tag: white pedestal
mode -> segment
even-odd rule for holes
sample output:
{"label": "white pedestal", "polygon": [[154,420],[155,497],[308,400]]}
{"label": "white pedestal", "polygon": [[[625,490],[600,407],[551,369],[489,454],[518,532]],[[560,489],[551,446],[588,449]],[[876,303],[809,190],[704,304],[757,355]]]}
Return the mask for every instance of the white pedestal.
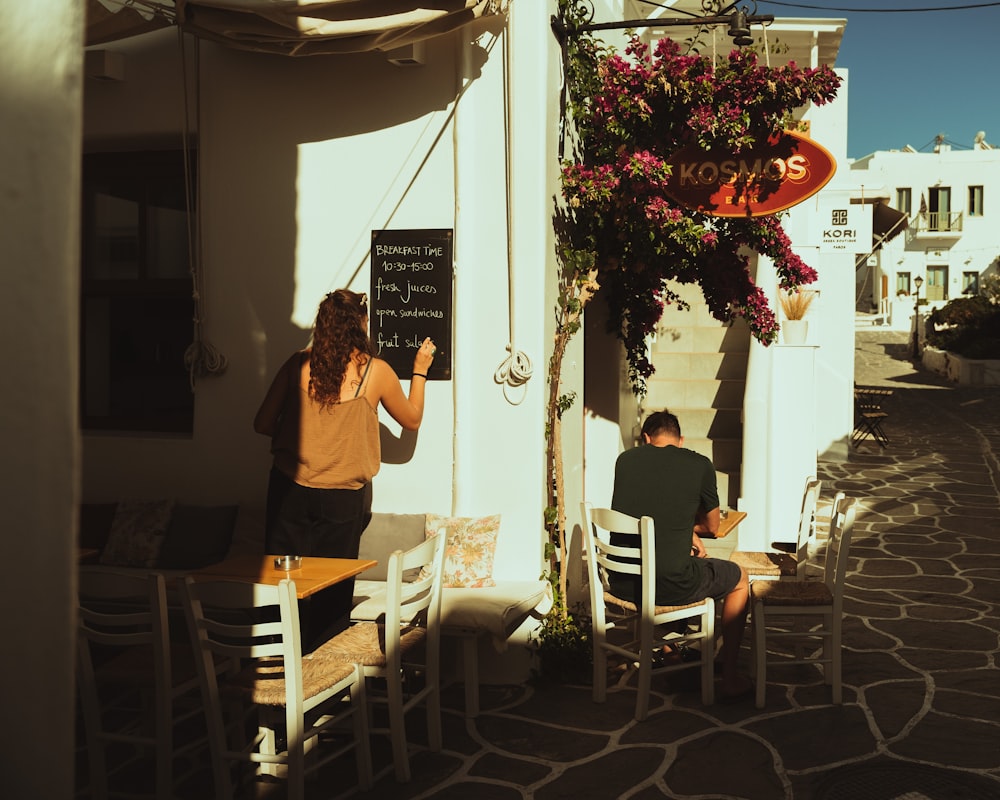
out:
{"label": "white pedestal", "polygon": [[764,457],[759,452],[752,454],[752,474],[746,474],[748,459],[744,455],[743,495],[738,506],[749,514],[739,527],[739,548],[745,551],[767,550],[776,541],[795,542],[805,480],[816,473],[817,463],[815,421],[816,409],[815,361],[817,348],[813,346],[772,345],[768,350],[770,374],[765,386],[757,387],[767,396],[760,396],[754,406],[755,411],[744,423],[755,428],[744,439],[764,451]]}

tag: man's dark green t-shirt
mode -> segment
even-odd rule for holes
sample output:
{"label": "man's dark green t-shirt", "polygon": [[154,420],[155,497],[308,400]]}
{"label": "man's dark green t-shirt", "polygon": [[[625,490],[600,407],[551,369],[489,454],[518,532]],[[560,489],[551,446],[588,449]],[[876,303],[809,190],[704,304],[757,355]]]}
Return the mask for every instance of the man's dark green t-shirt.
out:
{"label": "man's dark green t-shirt", "polygon": [[[714,466],[708,458],[691,450],[670,445],[663,447],[645,444],[620,454],[616,463],[612,509],[635,517],[650,516],[654,522],[657,573],[656,582],[656,604],[672,605],[690,602],[700,585],[702,574],[702,560],[691,555],[693,527],[699,510],[708,511],[720,506]],[[637,583],[633,576],[610,574],[611,592],[624,599],[638,600]],[[621,536],[612,538],[615,543],[628,544],[635,540]]]}

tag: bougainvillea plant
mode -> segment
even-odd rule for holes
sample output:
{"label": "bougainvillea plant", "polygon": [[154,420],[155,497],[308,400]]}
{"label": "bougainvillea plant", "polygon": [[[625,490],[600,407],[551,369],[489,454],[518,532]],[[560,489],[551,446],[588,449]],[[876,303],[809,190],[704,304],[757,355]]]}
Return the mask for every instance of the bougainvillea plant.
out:
{"label": "bougainvillea plant", "polygon": [[795,111],[809,104],[821,105],[833,99],[841,81],[830,68],[800,69],[793,63],[774,68],[759,64],[755,50],[735,50],[720,60],[701,55],[668,38],[660,40],[653,51],[634,37],[621,54],[576,28],[588,21],[593,8],[584,0],[559,0],[568,114],[562,128],[574,154],[562,165],[562,204],[555,212],[560,284],[554,350],[549,365],[549,395],[546,430],[548,460],[546,525],[556,586],[556,605],[565,617],[566,575],[557,565],[566,562],[566,526],[560,421],[574,397],[561,393],[561,365],[568,341],[579,329],[582,310],[596,294],[607,299],[610,328],[625,344],[633,390],[641,395],[653,370],[645,345],[669,303],[685,306],[670,284],[699,284],[711,313],[722,322],[744,316],[753,335],[765,345],[775,341],[778,325],[764,293],[753,281],[748,253],[755,252],[773,259],[781,289],[792,289],[814,282],[817,273],[795,255],[777,217],[723,218],[683,208],[663,191],[672,167],[667,162],[676,151],[692,144],[707,151],[719,147],[736,155],[789,126]]}
{"label": "bougainvillea plant", "polygon": [[653,333],[666,304],[683,304],[670,283],[700,284],[709,310],[720,322],[745,317],[753,336],[766,345],[776,340],[778,326],[765,294],[753,281],[749,267],[750,251],[770,257],[776,267],[780,288],[790,289],[816,281],[816,272],[793,253],[778,217],[719,217],[682,207],[663,191],[671,170],[668,159],[681,148],[724,149],[736,156],[787,127],[794,111],[808,104],[821,105],[833,99],[841,80],[828,66],[802,70],[793,63],[772,68],[761,64],[754,49],[735,50],[719,60],[696,54],[683,54],[680,43],[661,38],[653,51],[634,37],[621,54],[594,48],[586,51],[597,79],[587,78],[588,99],[571,104],[578,137],[575,156],[562,167],[562,191],[577,229],[574,242],[593,253],[597,279],[610,310],[610,325],[626,346],[633,389],[641,394],[653,369],[646,352],[647,335]]}

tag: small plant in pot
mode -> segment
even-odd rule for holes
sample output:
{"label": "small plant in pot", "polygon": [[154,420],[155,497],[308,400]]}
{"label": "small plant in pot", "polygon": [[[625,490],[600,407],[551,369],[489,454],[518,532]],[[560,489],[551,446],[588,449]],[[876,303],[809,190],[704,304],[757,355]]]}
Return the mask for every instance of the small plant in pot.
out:
{"label": "small plant in pot", "polygon": [[801,344],[805,342],[808,328],[808,324],[804,318],[810,306],[818,293],[814,290],[793,289],[795,290],[781,290],[779,294],[779,300],[785,319],[781,326],[783,340],[785,344]]}

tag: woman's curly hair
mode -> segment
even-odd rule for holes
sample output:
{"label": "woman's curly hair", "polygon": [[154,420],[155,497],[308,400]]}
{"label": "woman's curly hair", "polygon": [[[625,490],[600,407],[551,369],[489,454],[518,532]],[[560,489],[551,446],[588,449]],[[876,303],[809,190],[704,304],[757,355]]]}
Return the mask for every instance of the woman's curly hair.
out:
{"label": "woman's curly hair", "polygon": [[327,294],[319,306],[313,332],[311,349],[309,395],[324,406],[338,403],[347,366],[353,354],[359,366],[374,356],[373,348],[366,329],[365,320],[368,314],[367,296],[344,288]]}

